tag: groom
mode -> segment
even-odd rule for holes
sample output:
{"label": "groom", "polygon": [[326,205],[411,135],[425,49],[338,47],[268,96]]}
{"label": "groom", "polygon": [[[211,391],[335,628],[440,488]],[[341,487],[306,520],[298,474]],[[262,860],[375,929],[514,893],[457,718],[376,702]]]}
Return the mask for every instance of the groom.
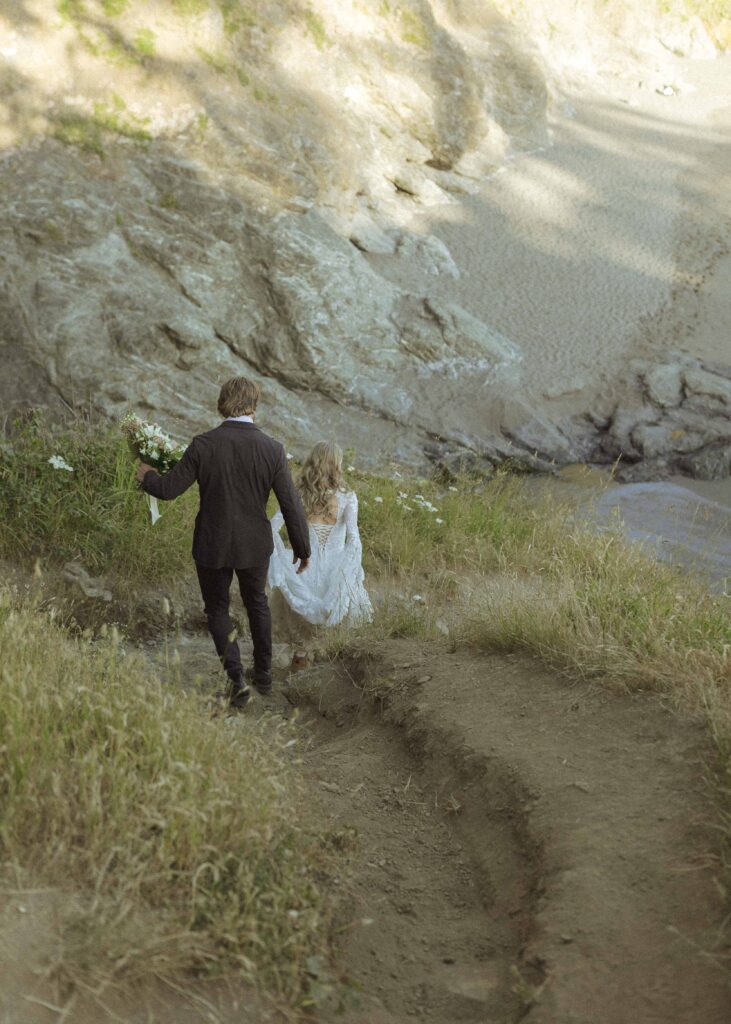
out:
{"label": "groom", "polygon": [[[197,481],[200,493],[200,507],[194,528],[193,553],[210,633],[230,682],[229,698],[233,706],[243,707],[250,697],[247,675],[261,694],[271,693],[271,619],[265,588],[273,541],[266,506],[272,488],[282,510],[298,573],[306,570],[310,553],[308,523],[289,471],[283,446],[262,432],[253,422],[260,393],[257,384],[241,376],[226,381],[219,392],[218,409],[224,421],[216,428],[193,438],[179,463],[163,476],[144,463],[138,467],[137,478],[146,492],[160,499],[175,499]],[[235,571],[247,613],[254,649],[254,670],[245,675],[229,612],[229,589]]]}

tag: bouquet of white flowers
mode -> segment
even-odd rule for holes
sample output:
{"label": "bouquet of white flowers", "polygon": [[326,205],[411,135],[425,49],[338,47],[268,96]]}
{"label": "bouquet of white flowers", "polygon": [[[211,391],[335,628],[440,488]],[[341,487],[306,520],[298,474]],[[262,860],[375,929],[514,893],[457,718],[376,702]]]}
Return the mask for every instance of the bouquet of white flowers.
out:
{"label": "bouquet of white flowers", "polygon": [[[145,423],[142,419],[132,413],[122,419],[121,428],[135,457],[152,467],[159,472],[167,472],[177,464],[184,454],[185,448],[177,443],[156,424]],[[153,496],[145,494],[149,507],[153,526],[160,517],[157,499]]]}

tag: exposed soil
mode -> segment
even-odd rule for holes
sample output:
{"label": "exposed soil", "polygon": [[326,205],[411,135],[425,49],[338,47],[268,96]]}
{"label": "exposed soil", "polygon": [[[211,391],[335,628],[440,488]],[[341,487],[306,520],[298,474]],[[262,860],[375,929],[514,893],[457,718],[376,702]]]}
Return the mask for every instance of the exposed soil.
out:
{"label": "exposed soil", "polygon": [[[311,784],[312,814],[353,844],[349,864],[340,878],[340,947],[328,972],[349,1002],[342,1014],[330,998],[317,1019],[355,1024],[400,1024],[411,1019],[488,1024],[726,1024],[731,1017],[729,951],[719,939],[723,909],[714,880],[712,819],[704,768],[711,754],[703,724],[672,712],[654,697],[620,695],[565,680],[519,656],[482,656],[402,639],[332,664],[320,664],[298,673],[269,700],[257,700],[237,718],[241,728],[261,712],[299,715],[304,769]],[[0,1022],[43,1024],[62,1018],[30,997],[59,1006],[52,989],[37,974],[52,952],[43,936],[53,911],[44,895],[13,894],[0,915],[0,967],[4,976]],[[275,1010],[256,1008],[247,993],[218,989],[178,995],[156,991],[113,1000],[116,1017],[80,1003],[65,1019],[70,1022],[219,1021],[223,1024],[280,1019]],[[188,637],[150,654],[167,658],[178,646],[186,681],[215,685],[215,660],[206,637]]]}
{"label": "exposed soil", "polygon": [[[307,693],[321,721],[307,762],[313,779],[323,783],[320,804],[336,824],[355,824],[361,837],[355,872],[353,919],[372,919],[374,924],[354,928],[344,949],[345,969],[364,989],[363,1009],[345,1018],[354,1022],[403,1021],[415,1015],[448,1024],[459,1021],[506,1022],[522,1019],[541,1024],[717,1024],[731,1018],[731,977],[720,941],[721,907],[708,854],[714,847],[704,765],[710,756],[703,724],[675,715],[656,698],[623,696],[566,681],[525,659],[507,656],[486,658],[397,640],[345,670],[342,666],[314,669],[294,687]],[[379,715],[372,713],[373,688],[383,694]]]}

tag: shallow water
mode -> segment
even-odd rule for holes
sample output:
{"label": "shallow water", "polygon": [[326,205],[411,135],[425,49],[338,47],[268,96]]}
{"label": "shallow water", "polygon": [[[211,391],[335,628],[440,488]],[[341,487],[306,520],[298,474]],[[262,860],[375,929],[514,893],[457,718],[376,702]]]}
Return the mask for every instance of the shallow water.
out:
{"label": "shallow water", "polygon": [[679,477],[666,481],[624,484],[614,482],[608,472],[577,465],[564,468],[555,479],[542,481],[539,486],[558,500],[575,507],[577,517],[600,527],[619,525],[629,539],[653,550],[660,560],[686,567],[703,575],[714,592],[731,593],[731,480],[706,482]]}

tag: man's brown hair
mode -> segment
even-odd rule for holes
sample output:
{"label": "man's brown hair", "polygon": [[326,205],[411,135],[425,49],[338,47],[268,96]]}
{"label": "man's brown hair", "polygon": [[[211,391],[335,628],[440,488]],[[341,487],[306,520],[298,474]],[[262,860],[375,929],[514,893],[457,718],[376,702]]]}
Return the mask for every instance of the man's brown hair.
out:
{"label": "man's brown hair", "polygon": [[252,414],[256,409],[260,394],[260,388],[256,383],[244,377],[234,377],[225,382],[221,388],[218,400],[218,410],[222,417],[226,418]]}

